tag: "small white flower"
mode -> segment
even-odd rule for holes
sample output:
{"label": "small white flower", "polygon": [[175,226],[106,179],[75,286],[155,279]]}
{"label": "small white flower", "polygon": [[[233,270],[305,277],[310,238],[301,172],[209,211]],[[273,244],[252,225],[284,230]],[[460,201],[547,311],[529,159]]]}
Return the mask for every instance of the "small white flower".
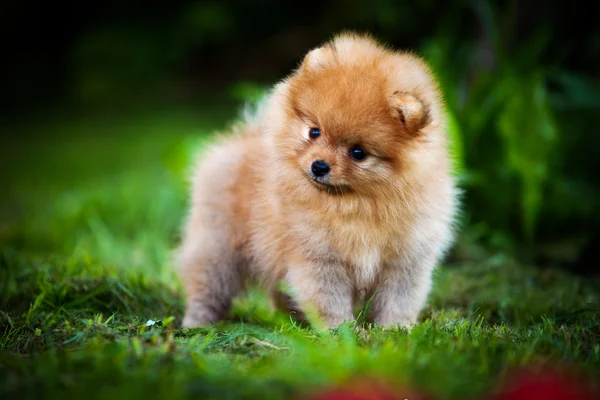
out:
{"label": "small white flower", "polygon": [[146,323],[146,326],[149,327],[155,325],[156,321],[150,319],[150,321],[149,319]]}

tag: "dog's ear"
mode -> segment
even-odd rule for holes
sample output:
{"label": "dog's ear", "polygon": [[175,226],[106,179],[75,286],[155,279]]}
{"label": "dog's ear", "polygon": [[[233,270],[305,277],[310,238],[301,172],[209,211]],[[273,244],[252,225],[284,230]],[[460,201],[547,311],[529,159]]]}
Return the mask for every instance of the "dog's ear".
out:
{"label": "dog's ear", "polygon": [[396,118],[406,131],[412,135],[416,135],[431,122],[431,115],[429,106],[413,95],[405,92],[395,91],[390,98],[390,102],[392,109],[392,115]]}
{"label": "dog's ear", "polygon": [[332,44],[328,43],[321,47],[316,48],[310,51],[304,58],[300,69],[309,70],[320,69],[325,67],[329,65],[335,61],[335,50]]}

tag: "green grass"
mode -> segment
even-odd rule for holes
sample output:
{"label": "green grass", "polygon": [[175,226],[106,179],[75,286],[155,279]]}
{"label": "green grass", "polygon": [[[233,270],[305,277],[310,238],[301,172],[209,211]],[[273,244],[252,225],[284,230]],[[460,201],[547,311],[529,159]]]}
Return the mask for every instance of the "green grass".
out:
{"label": "green grass", "polygon": [[[519,264],[506,255],[484,253],[438,269],[429,305],[414,330],[385,330],[351,323],[332,331],[318,331],[292,323],[287,316],[270,310],[266,299],[258,289],[236,301],[230,320],[210,328],[185,331],[178,328],[184,310],[180,283],[170,260],[186,205],[186,170],[191,154],[210,138],[211,130],[223,128],[231,112],[182,108],[120,114],[45,118],[14,128],[14,139],[3,141],[0,165],[5,193],[0,200],[0,398],[286,398],[361,377],[379,377],[400,388],[416,388],[441,398],[469,399],[486,392],[515,367],[563,364],[594,376],[600,373],[600,307],[598,279],[582,279],[554,269],[542,269]],[[161,322],[147,328],[149,319]]]}

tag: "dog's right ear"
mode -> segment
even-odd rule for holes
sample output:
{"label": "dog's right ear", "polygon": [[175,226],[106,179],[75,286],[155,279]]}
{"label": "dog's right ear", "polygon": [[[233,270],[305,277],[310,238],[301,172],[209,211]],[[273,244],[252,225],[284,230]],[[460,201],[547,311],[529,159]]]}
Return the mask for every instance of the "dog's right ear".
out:
{"label": "dog's right ear", "polygon": [[335,50],[331,44],[327,44],[323,46],[316,48],[312,50],[305,56],[301,66],[301,70],[312,70],[321,69],[334,62],[335,58]]}

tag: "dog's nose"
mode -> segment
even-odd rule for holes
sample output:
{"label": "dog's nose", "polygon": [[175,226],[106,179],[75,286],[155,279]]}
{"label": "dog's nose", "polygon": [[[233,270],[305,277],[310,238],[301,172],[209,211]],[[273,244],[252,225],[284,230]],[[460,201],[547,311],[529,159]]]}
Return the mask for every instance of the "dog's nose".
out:
{"label": "dog's nose", "polygon": [[317,160],[312,163],[311,168],[312,171],[316,177],[320,177],[324,176],[328,174],[330,170],[330,167],[328,163],[322,160]]}

